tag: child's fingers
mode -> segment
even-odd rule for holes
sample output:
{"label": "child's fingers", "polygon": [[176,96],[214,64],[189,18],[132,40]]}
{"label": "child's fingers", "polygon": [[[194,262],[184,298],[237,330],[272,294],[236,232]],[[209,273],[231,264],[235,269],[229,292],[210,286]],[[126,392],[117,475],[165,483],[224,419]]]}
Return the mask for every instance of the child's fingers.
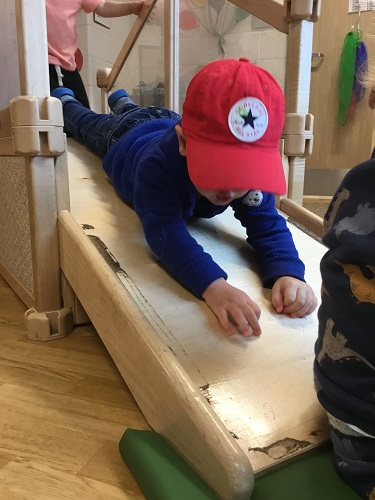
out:
{"label": "child's fingers", "polygon": [[232,322],[235,326],[238,332],[242,335],[246,337],[254,336],[258,336],[261,334],[261,330],[259,322],[260,311],[254,309],[248,304],[246,304],[241,307],[236,308],[231,310],[230,314],[230,318]]}
{"label": "child's fingers", "polygon": [[284,313],[292,315],[294,313],[295,313],[305,306],[307,294],[307,290],[300,288],[296,290],[288,289],[284,296]]}
{"label": "child's fingers", "polygon": [[229,334],[233,334],[234,332],[234,326],[232,322],[230,320],[227,312],[224,308],[219,311],[215,313],[221,325],[225,331],[225,332]]}
{"label": "child's fingers", "polygon": [[312,290],[311,291],[307,291],[305,295],[303,300],[301,300],[301,296],[297,296],[296,301],[288,307],[284,309],[284,313],[289,315],[292,317],[303,317],[307,316],[313,312],[317,306],[317,300]]}
{"label": "child's fingers", "polygon": [[317,300],[314,293],[309,291],[306,295],[306,299],[304,304],[303,305],[303,306],[291,313],[289,314],[293,317],[305,317],[312,313],[316,308],[317,306]]}
{"label": "child's fingers", "polygon": [[277,286],[272,289],[272,293],[271,298],[272,304],[277,313],[282,313],[284,309],[284,307],[283,294],[280,286]]}

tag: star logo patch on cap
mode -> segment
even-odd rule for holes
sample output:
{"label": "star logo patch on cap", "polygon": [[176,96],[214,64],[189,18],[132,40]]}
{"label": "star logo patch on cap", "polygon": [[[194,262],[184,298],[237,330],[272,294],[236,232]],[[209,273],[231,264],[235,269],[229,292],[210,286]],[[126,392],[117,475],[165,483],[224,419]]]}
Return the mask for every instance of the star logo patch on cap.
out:
{"label": "star logo patch on cap", "polygon": [[268,112],[263,102],[256,98],[252,97],[246,97],[236,102],[231,109],[228,116],[228,125],[233,135],[242,142],[254,142],[260,139],[265,133],[268,127]]}

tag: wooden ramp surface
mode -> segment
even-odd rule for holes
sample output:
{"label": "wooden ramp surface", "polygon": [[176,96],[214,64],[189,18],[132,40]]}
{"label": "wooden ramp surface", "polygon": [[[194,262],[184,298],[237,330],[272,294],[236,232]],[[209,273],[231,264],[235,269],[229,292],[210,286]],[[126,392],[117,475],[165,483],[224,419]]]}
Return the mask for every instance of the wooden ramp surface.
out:
{"label": "wooden ramp surface", "polygon": [[[262,308],[261,322],[263,333],[260,338],[247,340],[239,336],[226,337],[208,307],[178,284],[161,268],[148,249],[137,215],[119,199],[101,166],[101,161],[73,140],[69,140],[69,168],[72,214],[104,255],[111,256],[114,270],[160,337],[175,355],[195,385],[200,388],[214,410],[248,457],[256,473],[273,466],[296,454],[302,453],[327,439],[327,428],[325,416],[315,397],[312,370],[314,344],[317,334],[317,313],[305,319],[293,319],[274,313],[270,303],[270,291],[262,289],[255,258],[245,241],[245,231],[234,218],[231,210],[213,219],[192,224],[190,228],[192,234],[228,273],[230,283],[246,291]],[[294,226],[290,225],[299,252],[307,267],[306,277],[318,297],[320,296],[320,260],[325,251],[324,246]]]}

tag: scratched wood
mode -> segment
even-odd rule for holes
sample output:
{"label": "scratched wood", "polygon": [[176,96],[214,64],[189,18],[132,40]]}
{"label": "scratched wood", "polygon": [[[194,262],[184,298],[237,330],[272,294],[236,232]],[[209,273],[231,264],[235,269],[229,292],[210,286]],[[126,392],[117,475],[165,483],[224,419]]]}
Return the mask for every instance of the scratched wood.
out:
{"label": "scratched wood", "polygon": [[[155,332],[172,351],[193,382],[201,391],[249,459],[256,474],[308,450],[327,439],[326,418],[315,396],[312,371],[313,349],[318,327],[316,313],[305,319],[292,319],[275,313],[270,304],[270,291],[262,289],[256,260],[245,240],[244,230],[234,218],[231,210],[209,221],[201,221],[190,226],[191,233],[228,273],[230,283],[246,291],[262,308],[261,322],[263,333],[260,338],[247,340],[239,336],[227,337],[208,307],[173,280],[160,266],[148,249],[139,220],[133,211],[118,198],[101,166],[100,160],[74,141],[69,140],[69,167],[71,198],[71,211],[75,219],[95,241],[100,251],[106,249],[119,264],[117,273],[124,286],[133,296],[139,308],[155,328]],[[289,224],[299,252],[306,265],[306,277],[318,297],[320,293],[319,262],[326,248],[294,225]]]}

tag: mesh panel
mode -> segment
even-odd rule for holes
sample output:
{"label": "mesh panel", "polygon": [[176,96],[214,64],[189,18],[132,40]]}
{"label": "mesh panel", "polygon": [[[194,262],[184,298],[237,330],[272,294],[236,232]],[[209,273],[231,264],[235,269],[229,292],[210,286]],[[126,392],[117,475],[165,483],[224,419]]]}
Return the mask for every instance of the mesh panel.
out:
{"label": "mesh panel", "polygon": [[33,285],[33,279],[31,245],[31,241],[28,206],[26,175],[26,163],[23,157],[11,157],[0,156],[0,262],[15,279],[22,284],[25,289],[32,295],[34,294]]}

